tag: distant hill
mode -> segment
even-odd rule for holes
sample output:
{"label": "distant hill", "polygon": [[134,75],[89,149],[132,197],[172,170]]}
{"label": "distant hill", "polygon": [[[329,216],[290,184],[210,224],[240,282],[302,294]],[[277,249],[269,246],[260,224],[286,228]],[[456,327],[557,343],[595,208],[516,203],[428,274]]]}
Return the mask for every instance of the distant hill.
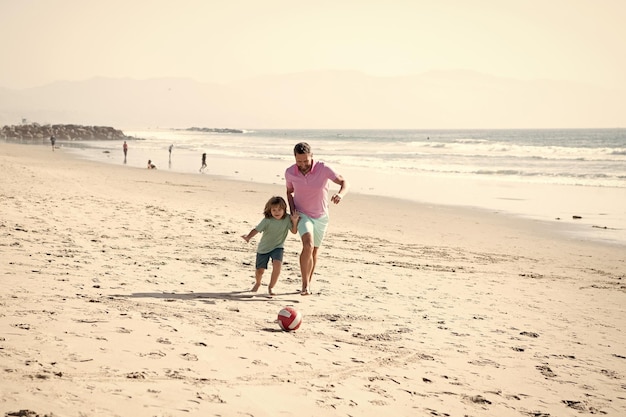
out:
{"label": "distant hill", "polygon": [[201,83],[188,79],[151,79],[147,80],[96,78],[78,82],[58,82],[40,87],[20,90],[0,89],[0,124],[17,124],[23,119],[43,124],[67,123],[114,126],[119,128],[140,127],[167,127],[180,128],[192,126],[247,128],[502,128],[626,127],[626,116],[622,103],[625,92],[576,83],[545,80],[526,81],[496,77],[469,71],[441,71],[401,77],[376,77],[353,71],[315,71],[262,77],[225,85]]}

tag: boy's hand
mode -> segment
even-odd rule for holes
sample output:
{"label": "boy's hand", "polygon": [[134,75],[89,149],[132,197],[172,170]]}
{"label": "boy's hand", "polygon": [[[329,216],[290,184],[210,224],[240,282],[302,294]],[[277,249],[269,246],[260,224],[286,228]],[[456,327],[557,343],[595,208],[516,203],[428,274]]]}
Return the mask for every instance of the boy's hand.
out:
{"label": "boy's hand", "polygon": [[250,238],[246,235],[242,235],[241,237],[248,243],[249,243]]}

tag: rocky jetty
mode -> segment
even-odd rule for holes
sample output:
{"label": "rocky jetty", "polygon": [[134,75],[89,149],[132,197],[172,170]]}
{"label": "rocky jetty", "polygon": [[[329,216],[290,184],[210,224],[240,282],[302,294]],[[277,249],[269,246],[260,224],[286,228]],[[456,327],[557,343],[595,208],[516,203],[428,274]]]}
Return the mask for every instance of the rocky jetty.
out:
{"label": "rocky jetty", "polygon": [[87,126],[70,124],[42,125],[36,123],[19,125],[3,126],[0,132],[0,138],[7,139],[34,140],[47,139],[54,135],[57,140],[67,140],[71,141],[78,140],[126,140],[135,138],[126,135],[120,130],[105,126]]}
{"label": "rocky jetty", "polygon": [[243,130],[227,128],[207,128],[195,127],[191,127],[183,130],[190,131],[200,132],[217,133],[244,133]]}

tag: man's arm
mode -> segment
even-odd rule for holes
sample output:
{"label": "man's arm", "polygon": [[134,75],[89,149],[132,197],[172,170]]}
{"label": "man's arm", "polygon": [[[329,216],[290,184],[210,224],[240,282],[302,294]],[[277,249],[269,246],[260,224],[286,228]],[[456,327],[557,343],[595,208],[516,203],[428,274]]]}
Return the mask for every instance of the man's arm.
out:
{"label": "man's arm", "polygon": [[336,204],[338,204],[347,193],[349,189],[349,185],[348,181],[344,179],[342,175],[337,175],[337,177],[332,181],[335,183],[341,186],[338,192],[332,196],[331,201]]}
{"label": "man's arm", "polygon": [[290,230],[293,234],[297,233],[298,229],[297,228],[299,219],[299,215],[296,211],[296,213],[290,215],[291,224],[291,228]]}
{"label": "man's arm", "polygon": [[289,207],[290,210],[290,214],[295,214],[296,211],[295,210],[294,198],[293,197],[294,189],[287,186],[287,191],[286,189],[287,195],[287,200]]}

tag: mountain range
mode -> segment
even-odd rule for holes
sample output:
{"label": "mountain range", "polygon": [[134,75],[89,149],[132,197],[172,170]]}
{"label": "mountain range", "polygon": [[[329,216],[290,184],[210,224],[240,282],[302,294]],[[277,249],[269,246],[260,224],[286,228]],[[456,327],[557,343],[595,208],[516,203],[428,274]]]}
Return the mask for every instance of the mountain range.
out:
{"label": "mountain range", "polygon": [[225,84],[205,83],[183,78],[168,78],[141,80],[125,78],[94,78],[82,81],[61,81],[38,87],[17,90],[0,87],[0,124],[16,124],[24,120],[41,124],[54,123],[69,123],[123,127],[188,127],[271,128],[450,129],[473,128],[594,128],[626,126],[626,112],[622,109],[625,91],[608,89],[574,82],[547,80],[519,80],[460,70],[456,71],[434,71],[410,76],[378,77],[355,71],[317,71],[266,76]]}

